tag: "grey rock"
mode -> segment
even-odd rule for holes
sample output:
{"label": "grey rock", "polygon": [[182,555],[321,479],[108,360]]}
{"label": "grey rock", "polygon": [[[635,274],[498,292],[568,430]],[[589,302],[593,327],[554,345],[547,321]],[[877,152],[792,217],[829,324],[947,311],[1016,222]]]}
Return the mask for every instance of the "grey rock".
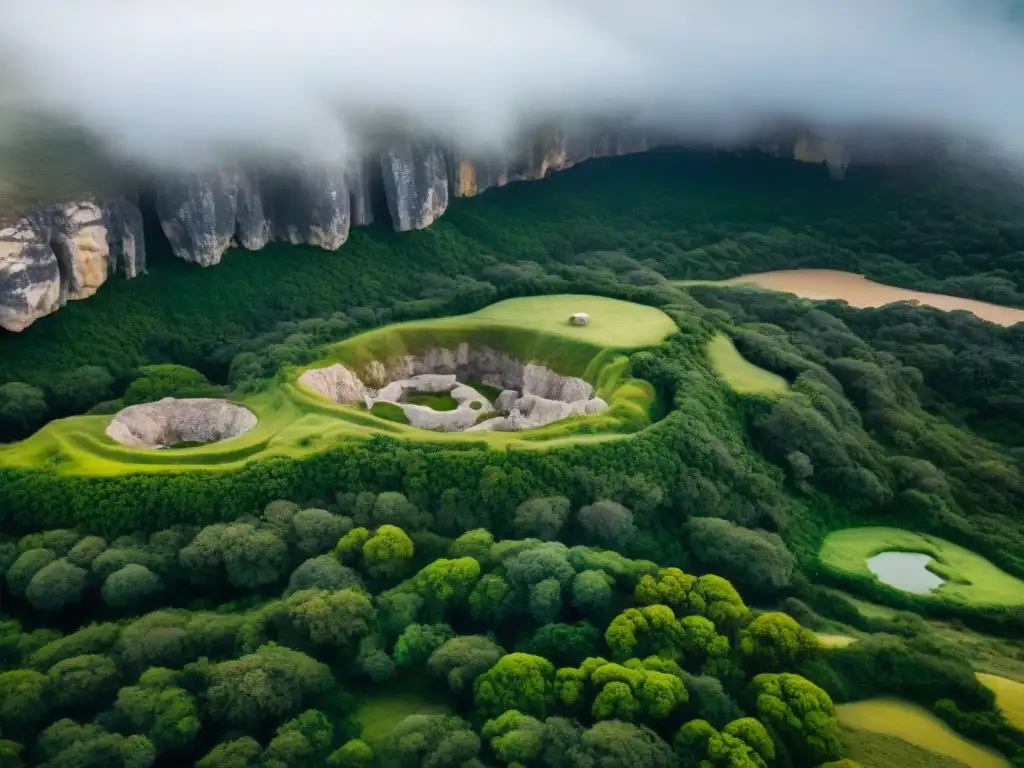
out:
{"label": "grey rock", "polygon": [[301,375],[298,380],[301,385],[337,403],[347,404],[357,402],[364,399],[367,395],[367,388],[355,373],[341,364],[335,364],[325,368],[308,370]]}
{"label": "grey rock", "polygon": [[410,142],[394,145],[384,152],[381,158],[381,165],[384,188],[393,225],[396,231],[404,231],[426,228],[444,213],[448,205],[449,193],[446,154],[440,145],[433,143],[414,144]]}
{"label": "grey rock", "polygon": [[116,414],[106,428],[106,434],[118,443],[135,448],[161,448],[183,442],[209,443],[222,441],[248,432],[256,426],[257,418],[251,411],[233,402],[212,398],[190,398],[184,399],[166,398],[157,402],[142,404],[128,407]]}
{"label": "grey rock", "polygon": [[351,222],[351,202],[346,171],[340,171],[293,174],[275,181],[269,209],[274,239],[296,245],[306,244],[333,251],[338,249],[348,238]]}
{"label": "grey rock", "polygon": [[170,180],[162,184],[156,193],[156,211],[175,256],[185,261],[207,266],[217,264],[231,245],[236,244],[251,250],[257,250],[265,246],[269,238],[269,225],[265,217],[258,184],[240,171],[219,170]]}
{"label": "grey rock", "polygon": [[136,205],[126,198],[115,198],[105,202],[86,200],[51,206],[0,230],[0,327],[13,331],[22,331],[36,320],[57,310],[68,301],[90,297],[116,271],[133,278],[144,268],[145,258],[141,216]]}
{"label": "grey rock", "polygon": [[502,391],[494,404],[497,410],[504,414],[508,414],[514,406],[516,401],[519,397],[519,392],[512,389],[507,389]]}

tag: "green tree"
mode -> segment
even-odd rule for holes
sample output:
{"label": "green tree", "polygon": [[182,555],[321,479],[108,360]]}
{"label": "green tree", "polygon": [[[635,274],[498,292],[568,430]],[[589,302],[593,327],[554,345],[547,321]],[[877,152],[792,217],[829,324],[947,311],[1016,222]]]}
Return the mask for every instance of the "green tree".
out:
{"label": "green tree", "polygon": [[598,654],[602,639],[600,631],[588,622],[584,621],[575,624],[553,623],[544,625],[538,629],[516,648],[517,651],[541,656],[549,660],[558,667],[577,665],[587,658]]}
{"label": "green tree", "polygon": [[357,514],[356,523],[362,525],[395,526],[407,531],[414,531],[426,528],[431,524],[432,519],[430,515],[419,510],[403,493],[387,491],[377,495],[369,512],[369,517]]}
{"label": "green tree", "polygon": [[43,674],[32,670],[13,670],[0,673],[0,732],[7,734],[33,732],[36,726],[42,722],[49,710],[46,693],[47,679]]}
{"label": "green tree", "polygon": [[282,607],[292,628],[311,643],[321,646],[325,645],[345,649],[354,648],[361,638],[369,634],[375,621],[375,611],[371,600],[367,594],[357,589],[345,589],[332,592],[311,589],[295,593],[284,600]]}
{"label": "green tree", "polygon": [[252,738],[247,736],[218,744],[195,764],[195,768],[263,768],[262,749],[259,743]]}
{"label": "green tree", "polygon": [[695,577],[676,568],[660,569],[657,578],[647,574],[640,578],[635,591],[635,598],[644,605],[660,604],[669,606],[679,616],[695,614],[707,617],[719,628],[731,628],[749,613],[741,597],[728,581],[712,574]]}
{"label": "green tree", "polygon": [[454,716],[442,715],[411,715],[400,722],[392,731],[388,738],[384,753],[385,764],[399,768],[456,768],[481,765],[477,760],[481,744],[479,737],[463,719]]}
{"label": "green tree", "polygon": [[56,560],[56,555],[52,550],[41,548],[32,548],[21,553],[8,569],[6,576],[7,587],[11,594],[19,597],[24,596],[28,586],[34,576],[43,568]]}
{"label": "green tree", "polygon": [[801,676],[787,673],[777,674],[763,673],[753,679],[751,687],[758,718],[772,729],[781,738],[794,760],[802,764],[815,765],[839,758],[842,748],[833,702],[826,692]]}
{"label": "green tree", "polygon": [[200,721],[195,697],[181,686],[180,674],[164,668],[154,667],[143,673],[136,685],[120,688],[114,709],[132,731],[143,734],[161,751],[186,749],[194,740],[200,729]]}
{"label": "green tree", "polygon": [[681,631],[672,609],[664,605],[649,605],[638,608],[627,609],[613,619],[605,632],[605,642],[616,658],[623,659],[639,656],[656,655],[664,653],[673,654],[681,644]]}
{"label": "green tree", "polygon": [[113,393],[114,377],[103,366],[85,365],[60,374],[55,377],[50,387],[51,398],[56,408],[66,413],[80,413],[103,401],[110,399]]}
{"label": "green tree", "polygon": [[432,675],[446,680],[450,689],[455,692],[459,692],[470,686],[477,677],[493,667],[506,652],[499,645],[486,636],[468,635],[454,637],[443,644],[432,653],[426,665]]}
{"label": "green tree", "polygon": [[532,499],[521,504],[516,510],[513,522],[513,527],[517,534],[526,537],[534,537],[546,541],[555,540],[569,518],[571,508],[569,499],[561,496],[551,496]]}
{"label": "green tree", "polygon": [[426,625],[413,623],[407,627],[395,643],[393,655],[396,663],[400,666],[419,666],[425,664],[429,657],[443,644],[454,637],[454,632],[451,627],[446,624],[438,624]]}
{"label": "green tree", "polygon": [[75,721],[64,718],[50,725],[40,736],[37,743],[37,750],[47,766],[73,766],[77,768],[147,768],[155,762],[157,755],[155,747],[144,736],[134,735],[126,737],[118,733],[110,733],[96,724],[81,725]]}
{"label": "green tree", "polygon": [[789,615],[777,612],[768,612],[757,617],[738,634],[738,648],[750,668],[759,672],[776,672],[795,668],[801,662],[810,656],[820,645],[814,633],[802,627]]}
{"label": "green tree", "polygon": [[63,709],[80,709],[92,712],[97,704],[112,696],[118,688],[120,676],[113,660],[106,656],[91,654],[69,658],[59,662],[47,671],[47,697],[54,706]]}
{"label": "green tree", "polygon": [[264,754],[264,768],[322,768],[333,749],[334,735],[334,727],[329,718],[318,710],[307,710],[295,718],[283,724],[268,745]]}
{"label": "green tree", "polygon": [[517,763],[525,765],[540,758],[547,743],[548,730],[545,724],[535,718],[515,710],[509,710],[495,718],[485,722],[480,735],[489,742],[492,750],[501,761],[507,764]]}
{"label": "green tree", "polygon": [[361,555],[364,546],[371,536],[369,530],[364,527],[357,527],[350,530],[339,539],[333,550],[334,555],[342,562],[354,563]]}
{"label": "green tree", "polygon": [[576,575],[572,583],[572,604],[581,613],[588,616],[601,617],[605,616],[611,608],[613,579],[602,571],[594,570],[584,570]]}
{"label": "green tree", "polygon": [[450,546],[448,554],[453,558],[472,557],[483,567],[491,565],[491,549],[494,543],[494,538],[491,532],[483,528],[479,528],[467,532],[458,537]]}
{"label": "green tree", "polygon": [[85,569],[89,569],[92,563],[103,551],[107,549],[107,541],[101,537],[97,536],[86,536],[77,542],[68,552],[66,558],[71,564],[77,567]]}
{"label": "green tree", "polygon": [[600,500],[591,505],[583,507],[577,512],[577,519],[586,537],[599,544],[611,546],[619,546],[629,543],[636,533],[632,512],[621,504],[610,500]]}
{"label": "green tree", "polygon": [[286,597],[298,591],[309,589],[317,589],[331,591],[339,590],[351,587],[362,588],[362,581],[359,575],[354,569],[341,565],[333,555],[321,555],[304,561],[292,572],[285,593]]}
{"label": "green tree", "polygon": [[363,546],[362,553],[365,566],[368,573],[374,578],[396,578],[406,571],[414,553],[414,546],[412,541],[402,529],[392,525],[382,525]]}
{"label": "green tree", "polygon": [[254,730],[299,711],[334,686],[333,676],[327,666],[300,652],[271,643],[261,647],[254,653],[232,660],[212,665],[205,671],[206,685],[205,695],[207,708],[211,717],[235,727]]}
{"label": "green tree", "polygon": [[795,559],[781,538],[776,534],[744,528],[726,520],[717,518],[694,517],[688,520],[686,527],[690,537],[689,544],[695,558],[707,569],[719,574],[740,585],[765,593],[775,592],[789,585],[795,565]]}
{"label": "green tree", "polygon": [[543,717],[553,701],[554,666],[544,658],[522,653],[513,653],[502,657],[486,672],[480,675],[474,682],[474,696],[477,707],[484,715],[496,715],[507,710],[515,709],[528,714],[533,713]]}
{"label": "green tree", "polygon": [[305,509],[296,512],[292,520],[295,545],[295,550],[300,557],[311,558],[331,551],[341,537],[350,531],[353,526],[352,519],[332,514],[324,509]]}
{"label": "green tree", "polygon": [[116,608],[126,608],[137,607],[146,603],[162,592],[163,584],[159,577],[143,565],[129,564],[110,575],[102,585],[101,592],[104,601],[109,605]]}
{"label": "green tree", "polygon": [[37,610],[48,612],[57,612],[69,604],[80,601],[87,582],[87,571],[72,565],[63,558],[45,565],[33,576],[25,591],[25,597]]}
{"label": "green tree", "polygon": [[764,726],[754,718],[743,718],[728,723],[720,732],[705,720],[693,720],[685,724],[676,735],[675,742],[676,748],[684,760],[684,765],[730,768],[765,768],[775,757],[774,745]]}
{"label": "green tree", "polygon": [[108,654],[118,641],[121,635],[121,627],[114,623],[99,623],[89,625],[63,637],[58,638],[39,647],[29,656],[29,664],[35,669],[46,670],[62,660],[85,654]]}
{"label": "green tree", "polygon": [[36,387],[19,382],[11,382],[0,386],[0,441],[23,436],[43,423],[48,409],[43,391]]}
{"label": "green tree", "polygon": [[649,728],[615,720],[607,720],[598,723],[584,733],[581,737],[576,760],[571,764],[578,767],[589,766],[596,768],[671,768],[676,765],[675,756],[670,746]]}
{"label": "green tree", "polygon": [[124,397],[125,405],[132,405],[157,401],[167,397],[186,398],[217,397],[220,391],[200,372],[182,365],[162,364],[146,366],[139,369],[140,376],[129,385]]}
{"label": "green tree", "polygon": [[359,739],[352,739],[331,754],[327,761],[327,765],[333,768],[371,768],[374,764],[374,754],[372,748],[365,742]]}
{"label": "green tree", "polygon": [[288,559],[288,551],[285,542],[271,530],[260,530],[248,523],[216,524],[203,528],[189,545],[182,549],[179,555],[181,565],[192,577],[196,583],[204,583],[224,575],[233,587],[251,589],[278,583],[284,575]]}
{"label": "green tree", "polygon": [[491,625],[495,625],[508,618],[516,609],[515,599],[511,588],[506,580],[502,576],[495,574],[485,574],[475,586],[469,598],[471,614],[478,621]]}
{"label": "green tree", "polygon": [[12,740],[0,738],[0,766],[7,768],[24,768],[25,764],[23,758],[24,746],[21,744]]}

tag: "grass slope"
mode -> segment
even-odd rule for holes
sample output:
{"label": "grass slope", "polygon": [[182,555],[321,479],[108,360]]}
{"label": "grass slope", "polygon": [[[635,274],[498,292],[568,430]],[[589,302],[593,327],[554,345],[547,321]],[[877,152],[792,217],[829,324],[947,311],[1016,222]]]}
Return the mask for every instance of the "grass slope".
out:
{"label": "grass slope", "polygon": [[834,531],[826,537],[820,552],[820,559],[823,565],[839,571],[861,576],[873,577],[866,564],[867,559],[880,552],[891,551],[919,552],[931,555],[934,561],[927,566],[947,581],[929,595],[920,595],[921,599],[942,598],[968,605],[1007,606],[1024,604],[1024,582],[1006,573],[984,558],[964,548],[939,538],[901,529],[884,527],[864,527]]}
{"label": "grass slope", "polygon": [[356,712],[355,717],[362,727],[361,738],[373,747],[378,750],[396,725],[408,716],[418,714],[430,715],[435,714],[446,714],[450,711],[445,705],[417,691],[410,690],[387,694],[370,696],[361,703]]}
{"label": "grass slope", "polygon": [[727,335],[719,333],[713,337],[707,348],[708,357],[715,371],[736,391],[743,394],[761,394],[770,395],[783,393],[789,391],[789,384],[783,377],[755,365],[744,358]]}
{"label": "grass slope", "polygon": [[858,728],[841,727],[841,737],[846,757],[857,762],[865,768],[973,768],[960,760],[923,748],[897,737]]}
{"label": "grass slope", "polygon": [[[867,731],[895,737],[916,746],[960,761],[973,768],[1006,768],[1008,761],[998,753],[968,740],[958,734],[944,722],[926,710],[908,702],[891,698],[876,698],[867,700],[836,706],[838,720],[843,727]],[[883,763],[870,763],[884,767]]]}
{"label": "grass slope", "polygon": [[[594,296],[565,295],[510,299],[469,315],[391,325],[324,348],[322,357],[309,368],[341,361],[360,370],[370,362],[418,352],[430,346],[454,347],[466,341],[493,346],[522,359],[546,364],[561,373],[585,377],[611,406],[601,414],[564,420],[536,430],[514,433],[439,433],[417,429],[378,417],[358,407],[337,405],[295,383],[300,370],[285,371],[264,393],[235,397],[258,416],[257,427],[244,435],[215,444],[164,451],[134,449],[117,444],[104,434],[110,416],[80,416],[54,421],[24,441],[0,449],[0,467],[47,468],[70,474],[111,476],[140,472],[237,469],[252,459],[276,456],[299,458],[326,450],[345,440],[365,440],[377,434],[438,443],[470,443],[478,446],[544,448],[589,441],[614,439],[648,426],[658,411],[655,392],[649,383],[630,377],[627,352],[657,344],[677,327],[660,309]],[[596,320],[588,327],[571,326],[567,317],[577,311],[589,312]]]}
{"label": "grass slope", "polygon": [[995,692],[997,706],[1007,719],[1018,728],[1024,729],[1024,683],[995,675],[979,673],[978,678],[981,682]]}

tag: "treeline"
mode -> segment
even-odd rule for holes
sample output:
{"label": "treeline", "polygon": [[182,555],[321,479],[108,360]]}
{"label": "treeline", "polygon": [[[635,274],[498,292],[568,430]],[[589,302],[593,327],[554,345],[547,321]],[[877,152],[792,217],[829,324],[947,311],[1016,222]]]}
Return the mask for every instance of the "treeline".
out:
{"label": "treeline", "polygon": [[[181,529],[161,532],[135,547],[105,548],[94,538],[54,530],[20,540],[18,558],[6,571],[6,590],[43,611],[30,622],[0,620],[0,746],[7,765],[102,766],[196,765],[201,766],[478,766],[524,764],[557,766],[718,764],[761,766],[818,764],[838,757],[841,747],[831,698],[794,670],[822,653],[814,636],[783,613],[753,613],[728,581],[713,575],[696,576],[601,549],[530,538],[498,541],[483,528],[443,542],[397,525],[422,523],[422,514],[394,493],[353,500],[355,518],[276,501],[257,516],[188,533]],[[452,713],[406,717],[383,742],[364,742],[357,716],[359,683],[416,683]],[[39,594],[68,595],[52,565],[107,574],[102,598],[128,617],[95,621],[65,634],[45,627],[47,615],[68,618],[68,603],[39,603]],[[550,532],[565,503],[543,499],[522,508],[518,525]],[[156,607],[173,592],[151,588],[159,577],[198,603],[137,615],[140,606]],[[214,605],[216,595],[283,588],[279,598]],[[607,534],[620,515],[581,510],[582,517]],[[39,551],[56,557],[23,583]]]}

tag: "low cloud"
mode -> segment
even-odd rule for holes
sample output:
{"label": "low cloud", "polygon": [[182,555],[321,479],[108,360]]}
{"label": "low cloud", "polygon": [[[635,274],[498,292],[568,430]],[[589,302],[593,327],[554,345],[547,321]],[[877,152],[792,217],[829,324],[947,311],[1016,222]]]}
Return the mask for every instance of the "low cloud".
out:
{"label": "low cloud", "polygon": [[6,0],[0,19],[0,110],[0,144],[26,136],[14,126],[14,115],[32,126],[75,125],[118,156],[154,166],[202,164],[238,154],[331,163],[364,150],[395,126],[431,133],[471,152],[498,151],[537,122],[629,118],[650,129],[668,130],[702,140],[740,138],[781,120],[841,131],[866,124],[935,131],[980,139],[1024,157],[1024,102],[1019,81],[1024,68],[1024,31],[1008,18],[1015,0],[480,0],[142,0]]}

